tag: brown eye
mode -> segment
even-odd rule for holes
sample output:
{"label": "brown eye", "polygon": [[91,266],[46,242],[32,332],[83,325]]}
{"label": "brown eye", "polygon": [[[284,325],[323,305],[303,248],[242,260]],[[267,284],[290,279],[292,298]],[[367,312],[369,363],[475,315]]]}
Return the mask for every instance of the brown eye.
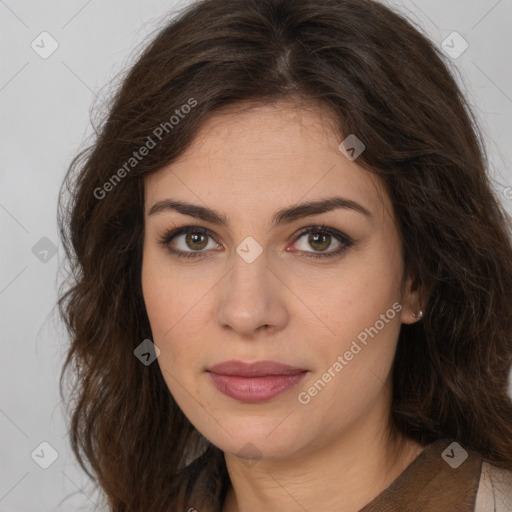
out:
{"label": "brown eye", "polygon": [[[332,257],[343,253],[355,243],[350,237],[339,231],[323,226],[309,227],[303,230],[296,239],[295,246],[301,252],[303,252],[305,257],[310,257],[314,258],[323,257]],[[305,239],[302,244],[297,243],[300,239]],[[334,250],[326,250],[332,247],[334,241]],[[309,235],[306,240],[305,235]]]}
{"label": "brown eye", "polygon": [[308,242],[310,246],[319,251],[323,251],[329,247],[331,243],[331,235],[325,234],[310,234],[308,238]]}
{"label": "brown eye", "polygon": [[208,235],[193,233],[195,232],[190,232],[186,234],[185,241],[186,245],[191,249],[196,250],[200,250],[206,247],[208,241],[207,236]]}
{"label": "brown eye", "polygon": [[[159,239],[159,243],[165,247],[170,253],[178,257],[194,258],[199,257],[207,257],[209,240],[213,243],[210,249],[216,249],[220,246],[215,242],[214,235],[210,231],[199,227],[189,226],[187,227],[174,229],[166,233]],[[300,240],[304,238],[305,241],[302,247],[298,247],[298,252],[303,253],[305,257],[317,258],[322,257],[332,257],[343,254],[354,242],[350,237],[337,230],[323,226],[313,226],[304,229],[296,239],[295,244]],[[334,244],[334,250],[328,250]],[[305,235],[309,235],[306,240]]]}
{"label": "brown eye", "polygon": [[205,256],[207,251],[209,241],[212,241],[211,249],[218,247],[213,238],[213,234],[204,228],[190,226],[169,231],[160,238],[159,243],[165,247],[170,253],[176,256],[189,258]]}

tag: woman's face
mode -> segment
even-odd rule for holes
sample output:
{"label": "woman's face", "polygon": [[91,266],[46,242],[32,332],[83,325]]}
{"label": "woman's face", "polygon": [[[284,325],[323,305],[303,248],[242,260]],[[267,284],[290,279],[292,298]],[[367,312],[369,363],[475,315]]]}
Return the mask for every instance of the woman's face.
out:
{"label": "woman's face", "polygon": [[[143,293],[155,345],[161,350],[157,361],[170,391],[187,418],[203,435],[226,453],[273,459],[292,457],[349,438],[356,431],[371,436],[381,433],[389,412],[391,391],[390,373],[401,323],[412,323],[417,304],[408,279],[401,288],[403,268],[401,246],[388,196],[380,182],[339,151],[340,140],[328,126],[328,113],[278,104],[240,113],[226,111],[209,119],[187,151],[176,162],[145,179],[145,231],[142,272]],[[233,360],[245,363],[271,361],[293,367],[290,373],[265,364],[255,369],[233,365],[211,372],[213,365]],[[180,233],[160,244],[168,231],[190,226],[190,233]],[[325,208],[329,200],[338,203],[334,208]],[[181,203],[180,211],[169,203]],[[301,205],[316,203],[310,209]],[[182,251],[182,257],[170,251]]]}

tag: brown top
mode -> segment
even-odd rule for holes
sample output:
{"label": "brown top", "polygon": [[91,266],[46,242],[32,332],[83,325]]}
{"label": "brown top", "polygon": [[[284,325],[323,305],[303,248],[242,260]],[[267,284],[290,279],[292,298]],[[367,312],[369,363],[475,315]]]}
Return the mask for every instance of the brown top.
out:
{"label": "brown top", "polygon": [[[394,482],[358,512],[477,512],[476,503],[482,469],[482,459],[479,453],[463,447],[453,439],[440,439],[428,445],[424,449],[394,481]],[[189,475],[199,475],[194,484],[189,481],[187,502],[201,512],[220,512],[226,491],[226,486],[216,487],[213,482],[202,478],[208,473],[203,471],[208,465],[208,461],[203,455],[191,463],[184,471]],[[198,496],[204,497],[211,496],[210,507],[196,508],[201,501]]]}
{"label": "brown top", "polygon": [[449,439],[441,439],[427,446],[415,460],[397,477],[393,483],[359,512],[409,512],[413,511],[432,512],[448,511],[453,512],[474,512],[477,493],[482,463],[482,459],[478,453],[464,448],[459,444]]}

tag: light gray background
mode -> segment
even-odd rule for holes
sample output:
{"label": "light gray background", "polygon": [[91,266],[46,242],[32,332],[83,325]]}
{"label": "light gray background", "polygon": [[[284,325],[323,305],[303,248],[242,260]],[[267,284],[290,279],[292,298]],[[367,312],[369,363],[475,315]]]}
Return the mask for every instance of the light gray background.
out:
{"label": "light gray background", "polygon": [[[93,131],[89,113],[94,101],[100,107],[108,92],[108,83],[134,59],[145,37],[162,26],[172,12],[189,2],[154,0],[78,0],[56,1],[0,0],[0,43],[2,50],[0,74],[0,209],[1,243],[0,302],[2,339],[0,365],[0,512],[96,510],[97,498],[86,475],[79,469],[70,449],[57,386],[67,340],[54,308],[63,256],[56,225],[56,207],[58,190],[70,160]],[[389,2],[418,24],[438,46],[455,30],[467,41],[469,46],[461,56],[450,60],[460,73],[458,80],[473,106],[485,133],[491,161],[490,171],[496,180],[496,187],[508,211],[512,213],[512,175],[511,167],[512,97],[511,38],[512,0],[488,1],[405,0]],[[58,453],[58,459],[47,469],[42,469],[30,455],[43,442],[48,442]],[[32,41],[42,46],[40,34],[47,31],[58,43],[58,49],[45,60],[31,48]],[[54,256],[40,252],[53,244],[59,249]],[[49,449],[37,450],[40,461],[48,457]]]}

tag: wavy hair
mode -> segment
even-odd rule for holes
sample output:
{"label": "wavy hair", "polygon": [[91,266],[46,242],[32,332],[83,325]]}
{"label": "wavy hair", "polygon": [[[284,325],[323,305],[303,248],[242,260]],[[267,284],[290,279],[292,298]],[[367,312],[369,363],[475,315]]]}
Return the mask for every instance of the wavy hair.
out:
{"label": "wavy hair", "polygon": [[[144,340],[152,337],[141,288],[145,177],[171,163],[187,148],[205,120],[223,106],[264,105],[281,101],[328,107],[341,140],[353,133],[367,146],[356,163],[381,178],[392,201],[401,239],[406,272],[431,291],[422,321],[401,327],[393,368],[393,399],[390,413],[394,430],[423,444],[448,436],[479,452],[490,463],[512,470],[512,404],[507,387],[512,358],[512,272],[511,221],[500,202],[487,173],[488,161],[482,131],[443,54],[410,20],[374,0],[201,0],[184,8],[147,44],[114,93],[106,115],[92,143],[77,154],[69,166],[59,197],[58,224],[70,269],[57,301],[70,341],[60,379],[60,390],[69,412],[71,446],[82,468],[99,484],[113,512],[180,510],[198,477],[187,464],[205,454],[208,462],[203,471],[206,490],[225,489],[228,477],[222,451],[207,441],[184,416],[170,393],[157,364],[143,365],[134,355],[134,349]],[[151,139],[155,144],[142,159],[130,160]],[[64,376],[72,374],[72,385],[65,389]]]}

